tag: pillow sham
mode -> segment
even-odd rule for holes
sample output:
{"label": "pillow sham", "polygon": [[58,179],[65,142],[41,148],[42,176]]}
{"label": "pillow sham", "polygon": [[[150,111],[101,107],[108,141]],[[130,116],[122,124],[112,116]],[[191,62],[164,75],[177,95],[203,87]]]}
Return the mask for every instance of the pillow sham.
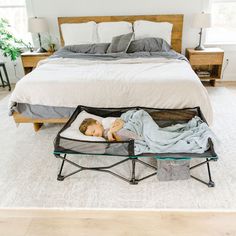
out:
{"label": "pillow sham", "polygon": [[96,22],[92,21],[85,23],[66,23],[61,25],[61,27],[62,35],[64,40],[65,46],[68,45],[88,44],[96,43],[98,42],[97,35],[97,26]]}
{"label": "pillow sham", "polygon": [[171,45],[171,36],[173,25],[173,24],[166,22],[155,22],[149,21],[139,20],[134,22],[134,27],[135,39],[141,39],[150,37],[161,38],[162,38],[167,41],[168,44]]}
{"label": "pillow sham", "polygon": [[73,45],[65,46],[64,49],[69,51],[72,52],[78,53],[95,54],[104,54],[106,53],[108,48],[110,44],[108,43],[102,43],[98,44],[91,44]]}
{"label": "pillow sham", "polygon": [[160,38],[145,38],[143,39],[135,40],[131,42],[129,47],[127,51],[127,53],[142,52],[166,52],[170,51],[171,47],[170,46],[164,39]]}
{"label": "pillow sham", "polygon": [[133,31],[132,24],[128,22],[122,21],[118,22],[104,22],[97,24],[97,28],[98,40],[99,43],[111,43],[113,37],[125,34],[132,33]]}
{"label": "pillow sham", "polygon": [[116,36],[112,38],[112,41],[110,45],[107,50],[107,53],[114,53],[127,52],[127,50],[130,44],[133,37],[133,33],[127,33],[129,34],[119,35],[121,36]]}

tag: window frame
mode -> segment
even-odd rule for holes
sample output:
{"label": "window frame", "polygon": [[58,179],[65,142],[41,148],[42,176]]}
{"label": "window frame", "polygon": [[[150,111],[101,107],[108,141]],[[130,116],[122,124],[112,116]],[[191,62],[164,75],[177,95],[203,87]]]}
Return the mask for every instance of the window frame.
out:
{"label": "window frame", "polygon": [[[204,40],[204,45],[210,45],[208,46],[213,45],[211,46],[220,45],[224,45],[229,46],[227,45],[231,46],[230,45],[236,46],[236,41],[234,42],[221,41],[215,42],[211,42],[207,41],[207,35],[209,32],[209,30],[207,29],[205,29]],[[209,12],[213,13],[212,12],[212,8],[214,3],[226,3],[235,2],[236,4],[236,0],[209,0],[209,4],[208,6]]]}
{"label": "window frame", "polygon": [[[28,18],[27,9],[27,0],[24,0],[24,3],[16,4],[18,3],[14,4],[10,3],[11,4],[7,3],[3,3],[5,4],[0,3],[0,9],[25,9],[26,13],[26,17]],[[31,43],[33,42],[32,37],[32,35],[28,37],[24,37],[26,38],[20,36],[19,38],[23,40],[24,42],[29,43],[27,42]],[[0,18],[6,18],[7,20],[7,18],[3,16],[3,17]],[[23,33],[25,33],[24,31]]]}

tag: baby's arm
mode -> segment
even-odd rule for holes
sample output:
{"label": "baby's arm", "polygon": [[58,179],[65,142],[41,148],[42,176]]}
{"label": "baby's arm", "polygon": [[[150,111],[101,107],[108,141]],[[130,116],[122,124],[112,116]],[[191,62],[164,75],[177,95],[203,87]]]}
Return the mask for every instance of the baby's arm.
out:
{"label": "baby's arm", "polygon": [[110,129],[107,132],[107,139],[110,141],[121,141],[119,137],[116,133],[118,131],[123,128],[124,124],[124,121],[121,119],[116,119],[112,124]]}
{"label": "baby's arm", "polygon": [[121,119],[116,119],[112,124],[112,125],[109,131],[112,133],[116,132],[123,128],[124,124],[124,121]]}

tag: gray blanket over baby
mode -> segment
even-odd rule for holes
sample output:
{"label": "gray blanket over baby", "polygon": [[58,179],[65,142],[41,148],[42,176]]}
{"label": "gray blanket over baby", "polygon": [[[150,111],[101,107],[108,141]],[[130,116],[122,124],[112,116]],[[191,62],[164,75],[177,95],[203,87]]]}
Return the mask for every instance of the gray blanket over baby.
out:
{"label": "gray blanket over baby", "polygon": [[209,137],[215,141],[215,136],[206,123],[204,122],[197,116],[191,119],[188,123],[182,124],[178,124],[164,128],[160,128],[146,111],[142,110],[130,110],[129,112],[123,113],[121,117],[125,122],[125,128],[134,132],[138,134],[141,138],[135,141],[135,155],[138,155],[142,153],[198,153],[200,154],[204,152],[209,149],[208,142]]}

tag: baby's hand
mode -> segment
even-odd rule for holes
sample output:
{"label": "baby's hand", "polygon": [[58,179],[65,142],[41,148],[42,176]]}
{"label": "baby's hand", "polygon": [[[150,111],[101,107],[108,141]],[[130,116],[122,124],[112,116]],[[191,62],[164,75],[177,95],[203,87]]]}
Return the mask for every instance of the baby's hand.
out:
{"label": "baby's hand", "polygon": [[113,123],[110,129],[110,132],[113,133],[119,131],[124,125],[124,121],[121,119],[116,119]]}
{"label": "baby's hand", "polygon": [[114,139],[112,132],[108,131],[107,135],[108,141],[115,141],[115,137]]}

